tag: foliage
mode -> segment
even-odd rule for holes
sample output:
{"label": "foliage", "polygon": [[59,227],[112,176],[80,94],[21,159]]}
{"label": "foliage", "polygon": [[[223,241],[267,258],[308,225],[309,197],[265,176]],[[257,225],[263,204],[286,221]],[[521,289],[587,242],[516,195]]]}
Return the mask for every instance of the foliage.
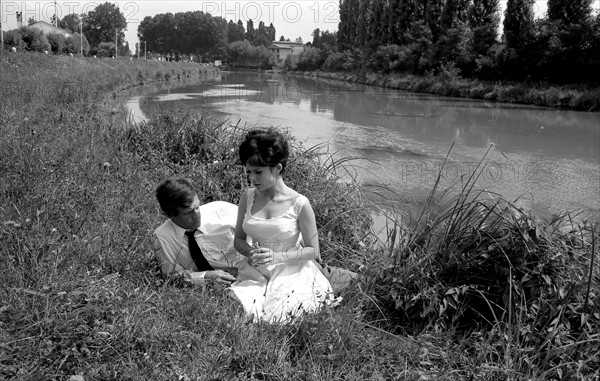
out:
{"label": "foliage", "polygon": [[23,37],[21,29],[15,29],[7,32],[3,31],[4,37],[4,43],[9,47],[15,47],[18,51],[25,50],[27,46],[25,42],[22,37]]}
{"label": "foliage", "polygon": [[98,45],[96,49],[96,53],[98,57],[114,57],[116,53],[116,47],[114,43],[110,42],[103,42]]}
{"label": "foliage", "polygon": [[93,52],[95,52],[97,47],[103,42],[116,42],[116,44],[120,44],[125,41],[125,37],[124,32],[127,28],[127,21],[124,15],[120,10],[117,4],[105,2],[83,16],[83,33],[88,40]]}
{"label": "foliage", "polygon": [[51,33],[46,36],[50,45],[51,49],[52,52],[56,54],[60,54],[64,53],[66,45],[66,39],[64,35],[60,33]]}
{"label": "foliage", "polygon": [[268,65],[269,55],[268,50],[263,46],[254,46],[247,40],[233,42],[227,46],[227,54],[229,57],[231,63],[235,65],[255,65],[259,67],[265,67]]}
{"label": "foliage", "polygon": [[263,21],[259,23],[258,29],[254,29],[252,20],[248,21],[248,30],[245,29],[241,20],[235,23],[231,20],[227,23],[222,17],[215,17],[201,11],[158,14],[152,17],[148,16],[144,18],[138,27],[138,37],[147,43],[147,49],[160,54],[169,54],[202,55],[208,61],[215,59],[226,59],[230,44],[244,42],[254,46],[261,46],[266,48],[275,38],[275,28],[272,23],[266,27]]}
{"label": "foliage", "polygon": [[22,27],[19,34],[22,41],[23,41],[25,49],[31,51],[42,52],[47,51],[51,49],[50,43],[49,43],[47,38],[41,30],[33,28],[26,27]]}
{"label": "foliage", "polygon": [[58,26],[63,29],[76,33],[80,32],[80,28],[82,27],[81,21],[82,23],[82,21],[79,15],[74,13],[75,14],[68,14],[66,15],[59,21]]}
{"label": "foliage", "polygon": [[[500,4],[499,0],[427,0],[400,0],[361,2],[357,0],[348,0],[340,3],[340,22],[337,36],[340,50],[351,52],[354,59],[359,56],[355,51],[360,51],[364,59],[347,64],[347,71],[368,69],[386,74],[399,73],[422,75],[425,71],[437,71],[442,64],[453,61],[466,78],[526,81],[542,81],[556,84],[575,83],[597,85],[600,81],[597,66],[600,59],[596,43],[600,37],[600,29],[596,26],[598,16],[594,17],[590,0],[578,0],[574,1],[556,0],[550,1],[547,19],[534,19],[534,0],[507,0],[504,19],[499,41]],[[341,68],[342,64],[331,65],[341,56],[334,56],[327,66]],[[323,62],[327,64],[330,53],[326,52]],[[313,38],[315,43],[321,44],[321,38]]]}
{"label": "foliage", "polygon": [[301,70],[310,71],[319,70],[325,60],[323,51],[320,49],[311,47],[306,49],[298,55],[298,60],[296,69]]}

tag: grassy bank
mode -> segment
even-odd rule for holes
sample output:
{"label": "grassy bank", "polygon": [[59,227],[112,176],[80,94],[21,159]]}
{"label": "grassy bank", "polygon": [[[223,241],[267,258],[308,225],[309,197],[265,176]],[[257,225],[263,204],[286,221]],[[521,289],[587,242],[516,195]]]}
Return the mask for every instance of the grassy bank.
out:
{"label": "grassy bank", "polygon": [[438,75],[423,76],[373,73],[318,72],[305,72],[304,75],[365,84],[420,93],[427,93],[439,95],[511,103],[577,110],[582,111],[600,111],[600,90],[582,85],[562,86],[545,83],[495,82],[487,82],[474,79],[464,79],[450,69],[444,70]]}
{"label": "grassy bank", "polygon": [[[389,240],[381,244],[369,235],[368,204],[356,183],[341,183],[345,163],[295,143],[288,170],[288,183],[311,200],[317,216],[323,256],[327,262],[358,271],[364,278],[344,293],[342,305],[286,326],[245,323],[239,308],[224,295],[224,286],[213,284],[193,287],[158,276],[150,250],[150,233],[163,219],[154,200],[154,188],[166,175],[181,174],[192,177],[201,189],[204,202],[216,199],[236,202],[247,182],[234,154],[243,131],[237,126],[195,113],[160,114],[145,124],[129,125],[115,111],[121,90],[145,80],[189,75],[206,77],[199,66],[171,63],[88,60],[20,53],[0,60],[4,108],[0,116],[0,172],[0,378],[11,380],[62,380],[79,373],[87,380],[420,380],[593,379],[600,375],[599,338],[597,225],[565,215],[544,222],[496,196],[492,198],[466,186],[457,197],[435,188],[423,214],[391,222]],[[38,96],[36,92],[8,91],[4,84],[18,79],[29,86],[41,86],[55,96]],[[65,82],[78,84],[76,96],[65,90]]]}

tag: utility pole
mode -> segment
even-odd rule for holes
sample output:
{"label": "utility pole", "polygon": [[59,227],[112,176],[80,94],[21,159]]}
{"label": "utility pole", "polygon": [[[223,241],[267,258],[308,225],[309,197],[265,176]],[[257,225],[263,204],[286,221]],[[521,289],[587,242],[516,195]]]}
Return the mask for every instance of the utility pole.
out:
{"label": "utility pole", "polygon": [[115,33],[115,59],[118,59],[118,31],[116,28]]}
{"label": "utility pole", "polygon": [[145,54],[144,55],[146,61],[147,59],[147,52],[146,45],[146,41],[144,41],[145,47]]}
{"label": "utility pole", "polygon": [[83,13],[80,17],[80,53],[83,58],[83,34],[82,30],[83,20]]}
{"label": "utility pole", "polygon": [[58,28],[58,15],[57,6],[57,2],[56,0],[54,1],[55,9],[55,27]]}
{"label": "utility pole", "polygon": [[0,56],[3,56],[4,54],[4,37],[2,27],[2,4],[1,0],[0,1]]}

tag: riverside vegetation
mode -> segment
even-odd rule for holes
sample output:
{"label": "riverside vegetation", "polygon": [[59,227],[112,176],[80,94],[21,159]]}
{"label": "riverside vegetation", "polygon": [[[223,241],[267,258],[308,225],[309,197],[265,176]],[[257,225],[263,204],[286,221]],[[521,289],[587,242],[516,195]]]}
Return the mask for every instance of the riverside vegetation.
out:
{"label": "riverside vegetation", "polygon": [[190,176],[199,185],[203,201],[222,200],[236,203],[247,179],[235,155],[244,127],[192,112],[162,113],[141,124],[129,124],[118,111],[124,89],[150,81],[180,78],[207,78],[206,67],[180,63],[98,60],[18,52],[1,58],[0,173],[0,378],[10,380],[63,380],[78,374],[89,380],[504,380],[594,380],[600,376],[600,325],[597,221],[583,221],[566,212],[544,221],[499,196],[478,191],[474,185],[485,164],[485,157],[471,178],[465,179],[458,194],[435,187],[421,212],[390,219],[388,240],[381,242],[370,234],[369,204],[356,181],[348,180],[346,160],[334,160],[317,148],[307,149],[295,141],[287,182],[310,199],[316,212],[324,261],[359,272],[362,278],[343,293],[343,303],[288,325],[248,324],[220,284],[190,286],[176,279],[163,279],[157,272],[149,245],[151,231],[162,221],[153,193],[160,180],[175,174]]}

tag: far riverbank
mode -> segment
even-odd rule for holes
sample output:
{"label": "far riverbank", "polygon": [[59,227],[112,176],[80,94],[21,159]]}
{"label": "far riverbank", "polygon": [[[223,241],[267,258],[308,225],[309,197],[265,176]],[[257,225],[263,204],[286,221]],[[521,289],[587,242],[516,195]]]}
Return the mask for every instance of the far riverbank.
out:
{"label": "far riverbank", "polygon": [[456,73],[448,72],[437,75],[424,76],[388,74],[369,72],[355,72],[287,71],[288,74],[292,74],[330,79],[376,86],[419,93],[427,93],[443,96],[467,98],[508,103],[523,104],[581,111],[600,112],[600,89],[583,85],[553,85],[546,83],[490,82],[462,78]]}

